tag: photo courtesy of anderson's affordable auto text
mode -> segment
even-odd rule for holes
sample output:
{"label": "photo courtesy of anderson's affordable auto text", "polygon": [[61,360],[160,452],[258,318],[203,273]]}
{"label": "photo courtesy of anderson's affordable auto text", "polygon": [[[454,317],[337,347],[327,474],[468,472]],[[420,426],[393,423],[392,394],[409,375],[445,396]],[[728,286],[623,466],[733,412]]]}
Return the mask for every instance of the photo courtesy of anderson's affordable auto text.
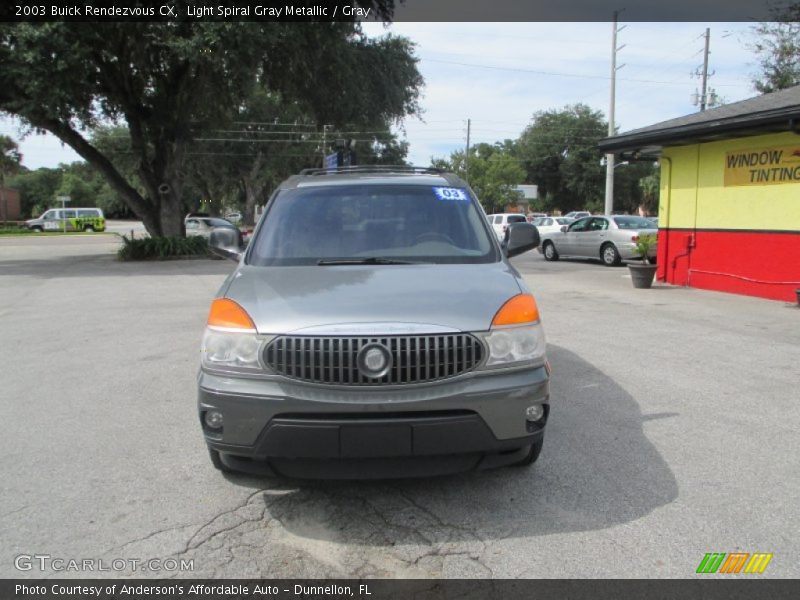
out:
{"label": "photo courtesy of anderson's affordable auto text", "polygon": [[50,1],[5,3],[0,9],[0,399],[6,426],[0,440],[0,600],[503,599],[798,598],[800,542],[794,534],[800,484],[800,0],[590,3],[535,0],[144,0],[125,4]]}

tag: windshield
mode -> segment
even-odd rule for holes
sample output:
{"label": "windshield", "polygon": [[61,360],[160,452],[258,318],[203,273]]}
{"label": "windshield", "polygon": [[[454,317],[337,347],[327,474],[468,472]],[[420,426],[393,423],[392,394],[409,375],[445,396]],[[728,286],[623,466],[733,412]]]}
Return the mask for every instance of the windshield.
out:
{"label": "windshield", "polygon": [[632,216],[618,216],[613,218],[619,229],[654,229],[654,223],[648,219],[642,217]]}
{"label": "windshield", "polygon": [[415,185],[362,185],[312,186],[282,191],[270,202],[263,221],[252,244],[248,263],[261,266],[274,265],[316,265],[321,260],[386,258],[411,262],[462,263],[495,262],[498,258],[496,248],[488,237],[486,220],[467,190],[461,188]]}

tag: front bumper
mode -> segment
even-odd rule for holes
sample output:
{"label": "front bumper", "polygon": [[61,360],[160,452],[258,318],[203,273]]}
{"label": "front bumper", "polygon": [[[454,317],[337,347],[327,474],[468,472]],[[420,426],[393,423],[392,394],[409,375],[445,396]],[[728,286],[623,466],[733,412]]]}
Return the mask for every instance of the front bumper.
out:
{"label": "front bumper", "polygon": [[[203,372],[199,374],[199,407],[201,423],[207,410],[219,410],[224,416],[223,430],[219,433],[202,426],[209,448],[220,452],[222,461],[234,470],[302,477],[338,477],[419,476],[498,466],[521,460],[530,445],[542,439],[549,409],[549,376],[545,366],[517,371],[472,373],[450,381],[388,389],[331,387],[299,383],[287,379],[253,380],[222,377]],[[545,404],[545,417],[536,423],[527,422],[524,411],[533,404]]]}

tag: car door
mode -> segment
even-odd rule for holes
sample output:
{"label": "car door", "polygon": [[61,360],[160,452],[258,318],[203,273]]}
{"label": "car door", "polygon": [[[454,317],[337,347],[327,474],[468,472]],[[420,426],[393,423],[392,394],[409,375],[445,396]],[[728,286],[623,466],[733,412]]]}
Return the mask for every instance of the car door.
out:
{"label": "car door", "polygon": [[592,219],[588,218],[582,218],[570,224],[566,232],[555,236],[557,250],[560,254],[571,255],[578,255],[581,244],[581,237],[586,234],[589,223]]}
{"label": "car door", "polygon": [[580,236],[579,245],[577,251],[579,256],[593,258],[599,257],[600,247],[607,238],[609,225],[608,220],[602,217],[591,217],[585,232]]}

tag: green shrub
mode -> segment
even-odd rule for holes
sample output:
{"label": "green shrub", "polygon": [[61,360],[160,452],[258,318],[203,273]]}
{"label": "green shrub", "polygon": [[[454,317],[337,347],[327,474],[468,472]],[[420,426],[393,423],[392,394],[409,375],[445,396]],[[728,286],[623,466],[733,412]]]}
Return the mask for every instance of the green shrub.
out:
{"label": "green shrub", "polygon": [[27,228],[14,225],[0,225],[0,234],[24,234],[33,233],[33,231]]}
{"label": "green shrub", "polygon": [[148,237],[132,239],[122,235],[123,245],[118,251],[118,259],[125,261],[154,260],[166,260],[177,258],[195,256],[208,256],[208,243],[205,238],[196,236],[183,238],[179,237]]}

